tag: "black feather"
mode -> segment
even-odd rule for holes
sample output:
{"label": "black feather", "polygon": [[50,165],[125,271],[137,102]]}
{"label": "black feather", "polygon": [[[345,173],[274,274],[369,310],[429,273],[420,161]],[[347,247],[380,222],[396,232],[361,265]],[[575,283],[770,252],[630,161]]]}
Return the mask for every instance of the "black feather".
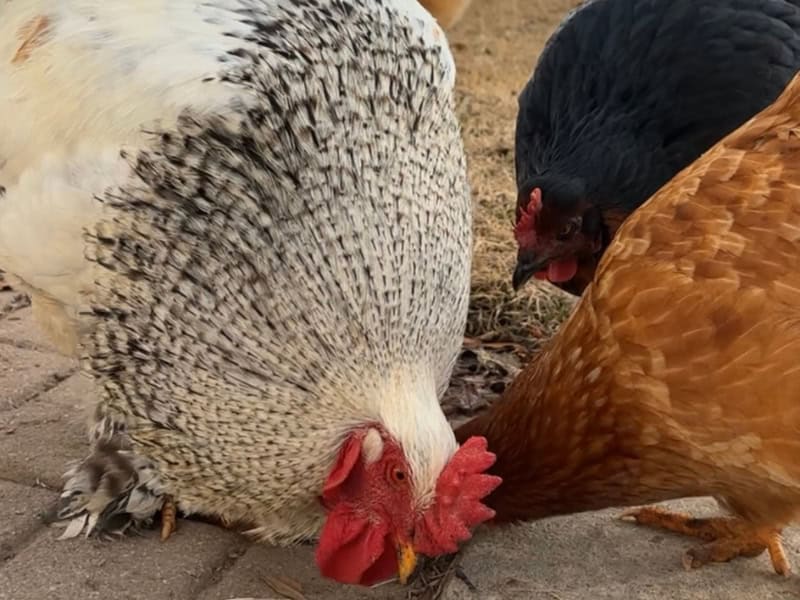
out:
{"label": "black feather", "polygon": [[579,201],[629,214],[682,169],[699,157],[704,151],[774,101],[800,66],[800,0],[593,0],[573,13],[552,36],[541,55],[533,76],[520,94],[516,138],[516,171],[520,203],[526,202],[532,187],[541,187],[545,201],[568,204]]}

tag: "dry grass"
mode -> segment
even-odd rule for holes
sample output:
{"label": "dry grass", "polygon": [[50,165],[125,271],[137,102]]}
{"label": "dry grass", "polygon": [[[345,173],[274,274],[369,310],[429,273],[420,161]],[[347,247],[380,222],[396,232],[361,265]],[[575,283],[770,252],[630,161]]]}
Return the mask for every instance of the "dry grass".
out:
{"label": "dry grass", "polygon": [[457,108],[469,161],[469,172],[474,201],[474,246],[471,302],[467,335],[481,340],[513,342],[535,351],[543,338],[549,337],[563,320],[574,303],[574,299],[551,285],[535,282],[515,294],[510,285],[516,250],[512,234],[516,190],[514,178],[514,135],[518,92],[529,78],[538,55],[546,40],[565,14],[577,4],[576,0],[501,0],[497,2],[473,2],[463,21],[449,33],[449,38],[458,67],[457,90]]}
{"label": "dry grass", "polygon": [[531,351],[537,349],[541,341],[551,336],[569,313],[574,303],[574,298],[549,285],[531,286],[516,293],[512,289],[509,281],[511,272],[510,268],[506,270],[487,268],[485,263],[479,263],[474,270],[472,292],[467,330],[467,335],[488,342],[509,342],[519,344]]}
{"label": "dry grass", "polygon": [[[446,555],[431,559],[423,556],[423,563],[409,583],[405,598],[409,600],[439,600],[443,597],[445,589],[454,576],[461,578],[466,578],[460,568],[460,554]],[[470,581],[466,580],[468,586],[472,585]]]}
{"label": "dry grass", "polygon": [[474,203],[474,246],[471,297],[466,342],[444,402],[445,411],[455,422],[484,408],[493,401],[542,343],[555,332],[571,310],[575,299],[547,283],[533,282],[515,294],[510,283],[517,249],[512,235],[515,195],[513,147],[518,92],[529,78],[541,47],[568,10],[577,4],[576,0],[501,0],[497,2],[473,2],[463,21],[448,35],[458,67],[457,106],[469,162],[469,173]]}

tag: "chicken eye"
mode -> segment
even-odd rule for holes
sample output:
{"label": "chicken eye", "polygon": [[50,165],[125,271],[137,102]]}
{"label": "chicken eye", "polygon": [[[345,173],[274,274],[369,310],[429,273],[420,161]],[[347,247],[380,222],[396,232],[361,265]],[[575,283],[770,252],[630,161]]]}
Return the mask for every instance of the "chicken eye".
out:
{"label": "chicken eye", "polygon": [[563,241],[568,239],[575,235],[580,229],[582,225],[582,216],[578,216],[570,219],[562,228],[558,233],[556,237],[559,241]]}
{"label": "chicken eye", "polygon": [[403,484],[406,480],[407,476],[404,470],[395,468],[391,470],[391,477],[393,481],[398,484]]}

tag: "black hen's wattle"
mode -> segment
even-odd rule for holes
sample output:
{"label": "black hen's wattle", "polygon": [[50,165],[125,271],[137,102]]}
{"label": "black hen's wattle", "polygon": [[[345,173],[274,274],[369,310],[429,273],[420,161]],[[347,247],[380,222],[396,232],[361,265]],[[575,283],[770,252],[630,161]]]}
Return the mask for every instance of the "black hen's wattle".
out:
{"label": "black hen's wattle", "polygon": [[800,0],[593,0],[570,15],[548,41],[531,79],[521,93],[516,135],[516,168],[520,202],[524,202],[533,186],[542,187],[548,200],[547,184],[582,190],[581,198],[555,193],[550,195],[556,202],[589,201],[605,210],[628,215],[677,173],[715,143],[774,101],[800,66]]}

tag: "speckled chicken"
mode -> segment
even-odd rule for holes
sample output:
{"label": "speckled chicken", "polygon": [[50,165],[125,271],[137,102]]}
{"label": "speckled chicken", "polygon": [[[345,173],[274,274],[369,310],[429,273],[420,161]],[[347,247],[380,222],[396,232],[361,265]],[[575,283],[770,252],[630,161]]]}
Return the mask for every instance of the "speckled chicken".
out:
{"label": "speckled chicken", "polygon": [[469,291],[471,216],[464,155],[453,105],[454,65],[440,27],[415,1],[232,0],[127,3],[121,0],[30,1],[0,5],[0,185],[0,267],[22,281],[33,299],[35,315],[63,351],[82,357],[101,394],[91,431],[92,455],[68,472],[59,517],[70,520],[66,536],[147,523],[170,498],[183,511],[246,524],[264,541],[289,542],[321,535],[316,558],[324,574],[343,582],[370,583],[394,575],[408,576],[418,552],[431,555],[453,551],[475,525],[493,514],[480,501],[499,481],[482,473],[494,460],[479,438],[458,446],[438,403],[461,345]]}
{"label": "speckled chicken", "polygon": [[714,496],[735,515],[730,518],[694,519],[645,507],[626,513],[631,519],[698,537],[706,543],[689,550],[684,559],[687,567],[769,552],[775,571],[788,574],[789,564],[781,546],[780,530],[800,518],[800,268],[800,78],[798,74],[772,105],[729,135],[663,187],[622,225],[570,319],[490,410],[457,430],[459,440],[484,435],[498,458],[491,470],[504,481],[487,500],[501,522],[694,496]]}

